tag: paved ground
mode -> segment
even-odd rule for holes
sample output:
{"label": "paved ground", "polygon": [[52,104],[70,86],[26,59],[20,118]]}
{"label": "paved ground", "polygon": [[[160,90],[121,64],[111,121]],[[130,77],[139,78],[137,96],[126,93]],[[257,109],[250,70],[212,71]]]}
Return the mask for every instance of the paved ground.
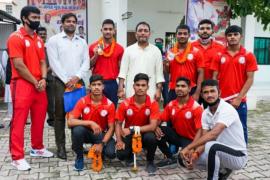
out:
{"label": "paved ground", "polygon": [[[90,160],[85,160],[87,170],[79,173],[73,170],[74,155],[71,149],[70,130],[66,128],[67,140],[68,160],[66,161],[60,160],[56,158],[31,158],[29,155],[30,146],[29,125],[26,125],[25,136],[26,158],[32,167],[32,171],[20,172],[16,171],[10,164],[11,160],[9,153],[9,128],[0,129],[0,180],[9,179],[13,180],[32,179],[65,179],[69,180],[90,179],[131,179],[136,180],[147,179],[153,179],[157,180],[162,179],[205,179],[207,173],[198,170],[190,171],[183,168],[164,169],[158,170],[155,176],[149,176],[144,170],[144,160],[145,156],[141,155],[139,163],[140,167],[138,172],[134,173],[117,160],[109,161],[105,161],[105,167],[100,173],[96,173],[90,170]],[[270,98],[260,101],[256,111],[249,112],[249,132],[250,136],[249,153],[249,160],[245,169],[235,172],[229,179],[270,179],[270,146],[269,142],[270,134]],[[54,130],[46,125],[44,132],[44,143],[50,150],[55,151],[54,134]],[[4,120],[4,124],[8,124],[8,120],[6,117],[6,107],[0,104],[0,121]],[[155,159],[160,159],[163,157],[158,151]]]}

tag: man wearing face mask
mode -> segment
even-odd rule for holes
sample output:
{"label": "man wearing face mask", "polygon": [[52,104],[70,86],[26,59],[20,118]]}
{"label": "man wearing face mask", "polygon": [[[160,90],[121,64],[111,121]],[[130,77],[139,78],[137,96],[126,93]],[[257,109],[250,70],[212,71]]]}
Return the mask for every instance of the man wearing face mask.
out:
{"label": "man wearing face mask", "polygon": [[103,21],[101,30],[102,36],[100,39],[89,46],[89,51],[91,68],[93,68],[93,74],[98,74],[103,76],[104,80],[104,95],[108,98],[114,103],[115,107],[117,107],[118,100],[117,93],[118,89],[118,85],[116,79],[119,73],[121,59],[123,54],[124,50],[122,46],[118,44],[114,38],[115,32],[115,24],[111,19],[107,19]]}
{"label": "man wearing face mask", "polygon": [[31,115],[31,143],[32,149],[30,152],[30,156],[37,157],[51,157],[54,155],[43,147],[43,133],[44,123],[46,116],[47,105],[46,88],[46,79],[47,71],[45,57],[44,45],[42,39],[34,31],[39,27],[40,21],[40,11],[38,8],[30,6],[25,6],[21,11],[21,15],[20,15],[23,26],[17,31],[11,34],[7,42],[12,70],[11,88],[13,107],[13,116],[10,125],[10,152],[12,156],[12,165],[19,170],[29,170],[31,167],[24,158],[24,129],[29,111]]}
{"label": "man wearing face mask", "polygon": [[214,24],[211,20],[207,19],[203,19],[203,20],[199,22],[198,27],[197,33],[200,38],[191,44],[195,47],[199,49],[200,49],[203,54],[204,58],[204,62],[205,66],[204,71],[204,79],[211,79],[213,75],[213,71],[210,69],[211,63],[214,57],[221,51],[225,48],[222,44],[214,40],[212,36],[214,32],[213,27],[214,29]]}
{"label": "man wearing face mask", "polygon": [[63,97],[66,88],[73,89],[77,83],[83,84],[82,78],[86,76],[89,71],[89,58],[88,49],[86,41],[75,34],[77,19],[76,15],[72,13],[68,13],[63,15],[61,20],[62,24],[63,30],[62,32],[50,38],[47,44],[47,52],[49,59],[49,63],[52,70],[52,74],[55,78],[54,86],[55,116],[54,124],[55,132],[55,137],[57,148],[57,157],[63,159],[67,158],[66,154],[65,143],[65,115]]}

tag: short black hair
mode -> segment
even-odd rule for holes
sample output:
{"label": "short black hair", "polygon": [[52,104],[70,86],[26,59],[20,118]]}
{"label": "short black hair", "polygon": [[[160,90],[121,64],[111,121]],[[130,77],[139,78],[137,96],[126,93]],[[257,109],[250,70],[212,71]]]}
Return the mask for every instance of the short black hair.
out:
{"label": "short black hair", "polygon": [[137,24],[135,29],[137,33],[137,31],[139,26],[142,25],[146,25],[148,28],[150,32],[150,29],[151,31],[150,26],[147,22],[143,21],[141,22],[140,22]]}
{"label": "short black hair", "polygon": [[104,81],[103,76],[102,76],[98,74],[94,74],[96,75],[92,75],[89,79],[89,82],[90,84],[96,81],[101,81],[103,84]]}
{"label": "short black hair", "polygon": [[85,28],[83,26],[79,26],[78,29],[82,28],[83,29]]}
{"label": "short black hair", "polygon": [[217,80],[209,79],[205,80],[201,83],[201,89],[202,89],[206,86],[216,86],[219,91],[219,84]]}
{"label": "short black hair", "polygon": [[227,36],[227,34],[232,33],[238,32],[239,33],[242,35],[242,28],[236,25],[231,25],[233,26],[229,26],[225,31],[225,36]]}
{"label": "short black hair", "polygon": [[139,73],[135,75],[134,79],[134,83],[135,83],[140,80],[146,80],[148,84],[149,80],[149,76],[147,74],[141,73]]}
{"label": "short black hair", "polygon": [[44,27],[40,27],[42,26],[38,27],[39,28],[35,31],[38,33],[41,31],[43,31],[47,32],[47,29]]}
{"label": "short black hair", "polygon": [[40,14],[40,11],[37,7],[33,6],[24,6],[21,11],[20,16],[20,18],[23,24],[24,24],[23,17],[28,18],[29,14],[31,13]]}
{"label": "short black hair", "polygon": [[198,30],[200,26],[200,25],[205,24],[210,24],[212,29],[213,29],[215,25],[211,20],[207,19],[204,19],[200,21],[198,25]]}
{"label": "short black hair", "polygon": [[77,16],[73,13],[66,13],[68,14],[64,14],[61,18],[61,22],[62,24],[66,21],[65,20],[71,17],[74,17],[76,22],[77,22]]}
{"label": "short black hair", "polygon": [[179,29],[186,29],[190,35],[190,27],[188,25],[184,24],[181,24],[177,26],[176,29],[176,33],[177,33]]}
{"label": "short black hair", "polygon": [[161,41],[163,44],[164,40],[161,38],[155,38],[155,44],[157,41]]}
{"label": "short black hair", "polygon": [[114,28],[115,26],[115,24],[113,20],[111,19],[105,19],[102,23],[102,28],[105,24],[109,24],[113,25]]}
{"label": "short black hair", "polygon": [[191,83],[191,82],[188,78],[181,76],[183,77],[178,77],[176,81],[176,85],[179,81],[184,81],[189,87]]}

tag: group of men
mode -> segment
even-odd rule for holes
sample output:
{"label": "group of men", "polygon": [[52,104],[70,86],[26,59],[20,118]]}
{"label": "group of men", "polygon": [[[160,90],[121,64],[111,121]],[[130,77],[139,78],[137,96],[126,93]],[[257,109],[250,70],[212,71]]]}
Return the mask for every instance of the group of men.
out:
{"label": "group of men", "polygon": [[[242,37],[242,28],[234,25],[227,28],[225,32],[227,47],[215,41],[212,35],[214,25],[210,20],[204,19],[198,25],[198,40],[194,42],[189,42],[190,30],[187,25],[179,25],[176,29],[176,44],[166,52],[164,60],[159,49],[148,41],[151,34],[150,24],[143,22],[138,23],[135,29],[136,43],[125,49],[114,40],[115,30],[115,24],[110,18],[103,21],[101,29],[102,37],[88,47],[87,42],[75,34],[77,19],[76,15],[71,13],[64,14],[61,19],[63,31],[53,36],[46,42],[46,29],[39,27],[40,21],[40,12],[38,8],[26,5],[21,12],[21,19],[24,25],[19,30],[10,35],[7,43],[12,67],[11,89],[13,104],[13,115],[10,127],[10,150],[12,157],[12,165],[19,170],[29,170],[30,166],[24,158],[24,127],[29,111],[31,115],[31,156],[52,157],[52,153],[43,146],[43,130],[47,108],[49,117],[48,124],[54,126],[57,158],[67,159],[65,143],[65,134],[66,114],[64,110],[63,95],[66,89],[74,89],[77,84],[84,85],[83,78],[92,71],[89,88],[91,92],[80,99],[67,118],[67,123],[72,132],[72,148],[76,154],[75,170],[83,170],[84,166],[83,157],[83,143],[94,143],[96,153],[101,153],[111,159],[117,157],[129,165],[133,162],[132,149],[132,135],[139,130],[142,135],[142,143],[146,153],[147,164],[145,169],[150,173],[155,173],[157,166],[161,168],[178,162],[187,168],[202,167],[208,169],[208,179],[216,179],[227,176],[232,170],[243,168],[247,161],[247,114],[246,95],[253,82],[254,73],[257,69],[255,56],[239,44]],[[161,114],[158,101],[161,97],[164,80],[164,72],[169,73],[169,102]],[[155,164],[154,160],[157,146],[167,158]],[[167,144],[182,148],[176,159]],[[118,98],[124,100],[118,105]],[[48,94],[48,101],[46,95],[46,87]]]}

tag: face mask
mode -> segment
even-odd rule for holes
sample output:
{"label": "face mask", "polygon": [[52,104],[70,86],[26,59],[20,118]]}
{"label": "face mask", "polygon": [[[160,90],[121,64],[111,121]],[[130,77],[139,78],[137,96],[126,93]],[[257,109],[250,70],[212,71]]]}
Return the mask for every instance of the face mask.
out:
{"label": "face mask", "polygon": [[33,30],[37,30],[38,26],[39,28],[40,22],[41,21],[32,21],[29,19],[27,20],[30,22],[26,24]]}
{"label": "face mask", "polygon": [[160,50],[161,52],[163,49],[163,44],[161,43],[156,43],[156,45]]}
{"label": "face mask", "polygon": [[215,105],[219,103],[220,102],[220,98],[218,98],[215,102],[211,103],[208,103],[206,102],[209,107],[210,105],[210,107]]}

